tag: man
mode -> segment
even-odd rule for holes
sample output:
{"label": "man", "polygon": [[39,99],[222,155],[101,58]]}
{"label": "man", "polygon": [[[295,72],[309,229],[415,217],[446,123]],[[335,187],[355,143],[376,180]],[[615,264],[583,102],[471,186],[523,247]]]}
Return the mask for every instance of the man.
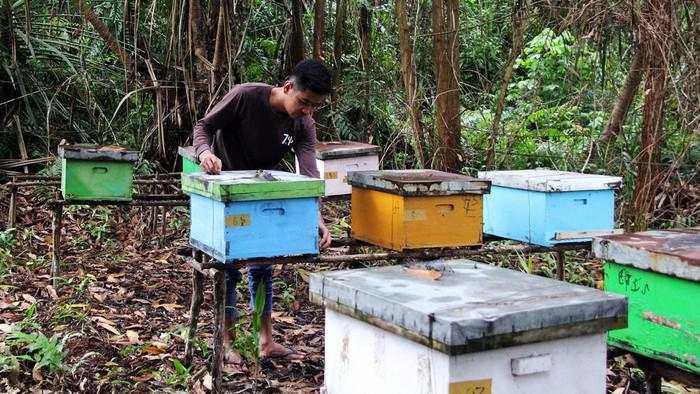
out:
{"label": "man", "polygon": [[[319,178],[315,157],[316,129],[311,114],[321,105],[331,89],[331,75],[323,64],[314,60],[304,60],[295,66],[292,73],[280,88],[260,83],[248,83],[235,86],[208,114],[195,125],[193,132],[193,144],[202,169],[208,173],[215,174],[223,170],[247,170],[270,169],[278,165],[283,156],[293,149],[298,161],[301,174]],[[266,289],[266,300],[263,312],[260,339],[260,356],[290,359],[300,359],[301,355],[273,341],[271,316],[272,292],[271,266],[248,267],[248,284],[252,307],[258,285],[262,280]],[[225,338],[226,362],[240,364],[242,360],[232,346],[236,317],[236,286],[241,278],[240,271],[227,275],[226,334]],[[322,250],[330,245],[331,238],[320,214],[319,216],[319,246]]]}

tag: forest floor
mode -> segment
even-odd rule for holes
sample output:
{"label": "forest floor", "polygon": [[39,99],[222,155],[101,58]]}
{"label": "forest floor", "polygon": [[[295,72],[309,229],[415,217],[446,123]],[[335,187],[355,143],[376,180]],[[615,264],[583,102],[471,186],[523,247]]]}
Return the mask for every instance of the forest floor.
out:
{"label": "forest floor", "polygon": [[[194,363],[188,367],[182,364],[191,290],[191,269],[182,257],[187,249],[188,218],[186,208],[168,209],[164,233],[150,231],[150,208],[105,208],[71,207],[65,211],[62,247],[63,263],[59,287],[50,286],[51,214],[41,203],[41,196],[27,195],[18,198],[18,225],[14,232],[0,232],[0,377],[0,391],[13,393],[58,391],[117,392],[207,392],[211,384],[208,366],[213,333],[212,283],[208,281],[195,346]],[[246,358],[246,373],[227,366],[224,370],[225,388],[231,392],[299,393],[317,392],[323,383],[324,309],[308,301],[308,278],[310,272],[331,269],[363,267],[345,264],[341,267],[294,265],[275,268],[273,320],[276,340],[305,354],[304,361],[260,361],[256,359],[245,280],[238,286],[240,319],[236,346]],[[640,393],[643,388],[642,374],[622,357],[608,362],[608,393]],[[524,257],[479,256],[481,261],[546,276],[554,276],[554,257],[546,253]],[[567,278],[576,283],[599,287],[602,279],[600,262],[589,258],[586,253],[567,252]],[[336,236],[346,233],[349,223],[347,203],[328,203],[323,213]],[[700,393],[672,382],[664,382],[664,391],[671,393]],[[0,203],[0,223],[6,223],[7,208]],[[0,190],[0,201],[8,201]]]}

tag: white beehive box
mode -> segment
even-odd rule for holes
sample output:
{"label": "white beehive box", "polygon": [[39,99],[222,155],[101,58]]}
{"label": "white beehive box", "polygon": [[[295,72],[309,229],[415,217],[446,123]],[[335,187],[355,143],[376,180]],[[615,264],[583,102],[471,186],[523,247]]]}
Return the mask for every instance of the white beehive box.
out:
{"label": "white beehive box", "polygon": [[[322,179],[324,179],[326,184],[326,196],[348,195],[351,194],[351,187],[347,182],[347,173],[353,171],[366,171],[377,170],[379,166],[379,147],[375,145],[349,141],[339,141],[337,142],[319,142],[316,146],[316,153],[317,165]],[[299,166],[297,161],[296,166],[296,170],[299,174]]]}
{"label": "white beehive box", "polygon": [[521,393],[596,394],[606,392],[606,331],[626,326],[627,304],[624,296],[608,294],[598,290],[465,260],[428,262],[428,270],[397,266],[318,273],[311,275],[310,299],[325,306],[325,389],[328,394],[353,393]]}

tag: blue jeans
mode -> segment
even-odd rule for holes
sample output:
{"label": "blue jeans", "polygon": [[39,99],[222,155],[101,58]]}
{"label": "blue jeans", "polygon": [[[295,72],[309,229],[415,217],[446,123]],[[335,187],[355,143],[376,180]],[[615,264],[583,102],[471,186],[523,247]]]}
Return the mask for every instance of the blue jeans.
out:
{"label": "blue jeans", "polygon": [[[266,293],[265,305],[263,309],[263,315],[270,315],[272,310],[272,266],[268,265],[256,265],[248,267],[248,288],[250,296],[250,307],[254,312],[256,293],[257,289],[262,280],[264,284]],[[227,271],[227,294],[225,314],[228,319],[237,319],[238,313],[236,308],[237,298],[236,288],[238,283],[242,278],[240,271]]]}

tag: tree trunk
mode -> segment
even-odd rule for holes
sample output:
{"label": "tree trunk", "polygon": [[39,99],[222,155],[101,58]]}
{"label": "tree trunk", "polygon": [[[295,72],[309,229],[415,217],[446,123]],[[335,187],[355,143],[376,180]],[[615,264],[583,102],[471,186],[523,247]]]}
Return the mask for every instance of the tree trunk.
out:
{"label": "tree trunk", "polygon": [[407,106],[413,133],[413,145],[419,168],[425,168],[425,163],[423,143],[424,137],[424,130],[419,103],[417,98],[418,94],[417,80],[412,36],[411,31],[411,25],[409,22],[409,11],[407,5],[406,0],[396,0],[395,7],[399,30],[399,35],[401,70]]}
{"label": "tree trunk", "polygon": [[314,24],[313,47],[313,58],[319,60],[324,59],[323,49],[325,33],[325,10],[326,0],[316,0],[314,7]]}
{"label": "tree trunk", "polygon": [[369,109],[370,105],[370,88],[369,73],[371,69],[370,56],[371,58],[371,12],[365,3],[360,3],[360,14],[358,20],[358,29],[360,53],[360,66],[363,72],[362,88],[363,98],[365,109],[361,115],[362,119],[360,124],[361,130],[361,137],[363,141],[370,141],[372,134],[369,127],[371,113]]}
{"label": "tree trunk", "polygon": [[292,27],[290,39],[287,76],[291,73],[292,68],[299,62],[305,58],[305,54],[302,19],[302,5],[301,0],[292,0],[292,8],[291,23]]}
{"label": "tree trunk", "polygon": [[335,73],[334,78],[337,79],[342,71],[342,57],[344,42],[345,25],[347,4],[345,0],[337,0],[336,7],[336,22],[334,32],[333,60]]}
{"label": "tree trunk", "polygon": [[463,162],[461,154],[460,121],[459,66],[459,37],[458,33],[459,21],[459,0],[433,0],[433,30],[435,74],[437,82],[436,113],[436,134],[439,140],[436,155],[436,167],[445,171],[457,172],[461,169]]}
{"label": "tree trunk", "polygon": [[632,204],[632,229],[637,231],[646,229],[649,223],[656,193],[662,181],[663,176],[658,165],[660,159],[663,140],[663,121],[664,109],[668,80],[668,70],[670,66],[670,53],[673,6],[671,0],[649,0],[640,20],[641,42],[646,61],[646,75],[641,136],[641,151],[637,158],[637,175]]}
{"label": "tree trunk", "polygon": [[130,60],[128,55],[119,44],[119,43],[104,23],[94,12],[90,6],[85,3],[85,0],[73,0],[73,2],[83,16],[95,29],[108,46],[120,59],[127,70],[129,69]]}
{"label": "tree trunk", "polygon": [[635,52],[625,81],[619,96],[611,114],[610,119],[605,129],[596,142],[598,144],[609,142],[620,133],[627,113],[632,103],[637,91],[639,85],[644,75],[644,54],[640,47]]}
{"label": "tree trunk", "polygon": [[202,12],[200,0],[189,0],[189,21],[188,25],[189,29],[189,34],[190,48],[194,56],[197,66],[197,79],[204,79],[207,71],[212,69],[211,64],[207,58],[207,53],[204,38],[206,36],[203,32],[203,27]]}
{"label": "tree trunk", "polygon": [[501,127],[501,119],[505,103],[505,98],[512,75],[515,62],[522,52],[524,41],[524,33],[526,29],[528,13],[528,5],[526,1],[519,0],[514,4],[513,15],[513,22],[512,43],[510,52],[501,81],[496,107],[491,127],[490,142],[487,152],[486,165],[487,169],[495,169],[495,164],[496,148]]}

